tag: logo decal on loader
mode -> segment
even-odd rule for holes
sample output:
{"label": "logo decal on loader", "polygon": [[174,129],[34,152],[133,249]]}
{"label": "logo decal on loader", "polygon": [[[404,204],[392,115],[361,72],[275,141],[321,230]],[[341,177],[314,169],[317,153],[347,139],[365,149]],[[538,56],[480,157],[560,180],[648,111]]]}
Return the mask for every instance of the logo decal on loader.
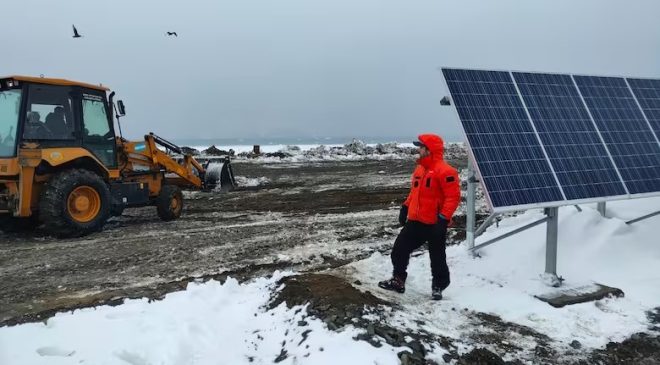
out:
{"label": "logo decal on loader", "polygon": [[59,152],[52,152],[50,155],[50,159],[56,162],[59,161],[63,159],[63,155]]}

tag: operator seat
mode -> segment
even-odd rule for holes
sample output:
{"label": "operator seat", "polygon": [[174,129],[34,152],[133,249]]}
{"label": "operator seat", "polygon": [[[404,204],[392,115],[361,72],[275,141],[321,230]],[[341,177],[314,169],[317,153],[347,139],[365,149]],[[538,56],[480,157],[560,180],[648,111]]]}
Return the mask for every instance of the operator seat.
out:
{"label": "operator seat", "polygon": [[60,106],[55,107],[54,111],[48,114],[45,121],[45,125],[50,131],[53,134],[52,139],[67,139],[69,130],[65,119],[64,108]]}

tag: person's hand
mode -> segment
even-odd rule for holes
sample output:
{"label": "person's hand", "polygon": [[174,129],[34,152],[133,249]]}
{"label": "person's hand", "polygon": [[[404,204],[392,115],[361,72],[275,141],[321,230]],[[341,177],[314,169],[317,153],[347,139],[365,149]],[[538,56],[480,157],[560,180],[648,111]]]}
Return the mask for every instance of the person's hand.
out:
{"label": "person's hand", "polygon": [[449,222],[447,218],[443,215],[442,214],[438,214],[438,220],[437,224],[440,225],[441,225],[445,228],[447,228],[449,226]]}
{"label": "person's hand", "polygon": [[399,224],[402,226],[404,226],[407,221],[408,209],[409,208],[405,205],[402,205],[400,209],[399,216]]}

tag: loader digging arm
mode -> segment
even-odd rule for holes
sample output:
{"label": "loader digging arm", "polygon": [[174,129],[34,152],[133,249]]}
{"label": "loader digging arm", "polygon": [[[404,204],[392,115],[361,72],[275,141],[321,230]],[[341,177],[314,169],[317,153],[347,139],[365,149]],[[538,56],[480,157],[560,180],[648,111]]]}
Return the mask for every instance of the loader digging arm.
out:
{"label": "loader digging arm", "polygon": [[[152,133],[145,136],[145,140],[148,146],[148,150],[151,155],[153,165],[162,166],[167,172],[177,174],[185,183],[178,182],[177,185],[192,185],[198,188],[203,188],[203,181],[199,176],[203,177],[206,172],[205,168],[194,159],[191,155],[183,154],[181,148],[170,142]],[[156,147],[156,144],[178,153],[184,155],[183,164],[180,164],[171,157]],[[199,172],[197,176],[193,171],[193,167]]]}
{"label": "loader digging arm", "polygon": [[180,147],[151,133],[146,135],[144,141],[138,142],[134,141],[118,140],[123,157],[122,175],[128,178],[132,178],[142,175],[151,175],[155,173],[169,173],[177,175],[175,178],[167,177],[168,183],[181,186],[193,186],[197,188],[204,188],[204,178],[206,171],[204,167],[190,155],[184,155],[183,160],[181,164],[157,147],[157,144],[176,152],[181,152]]}
{"label": "loader digging arm", "polygon": [[[186,153],[178,146],[150,132],[143,142],[133,142],[122,140],[117,140],[124,157],[122,171],[123,176],[128,177],[143,175],[151,175],[155,173],[174,174],[178,176],[165,176],[165,182],[168,184],[206,189],[214,189],[219,184],[222,191],[232,190],[236,185],[229,158],[225,158],[220,169],[208,169],[207,165],[203,166],[191,155]],[[158,148],[159,146],[183,156],[177,160]]]}

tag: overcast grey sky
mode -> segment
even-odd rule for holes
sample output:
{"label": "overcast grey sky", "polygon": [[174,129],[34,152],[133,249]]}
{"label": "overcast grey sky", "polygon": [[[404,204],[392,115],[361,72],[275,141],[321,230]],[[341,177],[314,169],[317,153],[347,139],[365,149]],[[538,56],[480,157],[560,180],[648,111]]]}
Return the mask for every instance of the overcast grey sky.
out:
{"label": "overcast grey sky", "polygon": [[[660,1],[585,0],[515,1],[290,0],[265,1],[245,0],[226,1],[214,0],[178,1],[4,0],[2,6],[2,73],[61,77],[109,85],[126,104],[128,112],[122,123],[125,133],[133,138],[151,130],[168,138],[412,136],[427,131],[443,134],[449,141],[462,139],[453,111],[438,104],[439,99],[446,94],[438,67],[442,66],[660,77]],[[85,38],[71,39],[71,24],[75,24]],[[164,37],[167,30],[178,32],[179,38]]]}

